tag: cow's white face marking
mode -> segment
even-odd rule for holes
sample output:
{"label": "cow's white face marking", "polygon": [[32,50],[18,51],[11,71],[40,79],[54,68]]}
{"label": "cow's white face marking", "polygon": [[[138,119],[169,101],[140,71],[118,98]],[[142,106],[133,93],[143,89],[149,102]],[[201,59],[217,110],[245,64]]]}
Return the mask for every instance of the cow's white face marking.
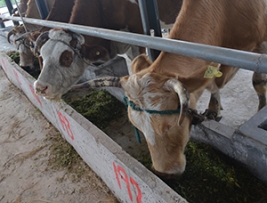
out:
{"label": "cow's white face marking", "polygon": [[[126,95],[128,99],[135,103],[139,108],[159,111],[161,106],[161,101],[159,101],[153,104],[152,100],[156,97],[154,96],[159,96],[159,93],[155,93],[151,92],[148,90],[148,86],[154,82],[151,78],[150,74],[145,74],[140,81],[135,73],[128,78],[126,85],[126,89],[127,89]],[[155,133],[153,127],[151,123],[151,118],[153,115],[144,111],[143,112],[137,111],[131,109],[130,111],[129,109],[130,115],[132,120],[138,128],[142,131],[150,145],[155,145]],[[129,87],[127,84],[128,83]]]}
{"label": "cow's white face marking", "polygon": [[131,118],[132,120],[138,127],[143,133],[146,138],[147,142],[149,142],[151,146],[155,145],[155,133],[151,124],[151,114],[149,114],[146,112],[141,112],[143,113],[133,110],[131,110]]}

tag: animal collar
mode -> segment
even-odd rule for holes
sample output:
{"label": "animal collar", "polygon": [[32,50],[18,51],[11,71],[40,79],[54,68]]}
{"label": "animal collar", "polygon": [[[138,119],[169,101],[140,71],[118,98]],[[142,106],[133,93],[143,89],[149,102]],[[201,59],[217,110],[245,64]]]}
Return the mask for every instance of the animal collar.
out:
{"label": "animal collar", "polygon": [[177,110],[164,110],[160,111],[156,110],[143,109],[139,107],[137,107],[135,103],[132,101],[127,98],[129,97],[124,96],[124,101],[126,105],[131,107],[133,110],[141,112],[146,112],[150,114],[156,114],[165,115],[176,114],[180,113],[180,108],[179,106]]}
{"label": "animal collar", "polygon": [[[195,125],[199,124],[206,120],[216,120],[216,116],[217,116],[216,112],[207,109],[204,113],[200,114],[195,110],[190,108],[186,108],[188,109],[183,109],[186,111],[183,113],[187,113],[187,114],[192,116],[192,124]],[[141,112],[146,112],[150,114],[168,115],[181,113],[180,112],[180,108],[179,106],[177,110],[165,110],[161,111],[145,109],[138,107],[136,105],[133,101],[129,100],[127,96],[123,96],[125,97],[123,98],[126,106],[130,106],[133,110]],[[134,125],[135,134],[137,139],[139,143],[141,143],[141,139],[140,136],[139,131]]]}

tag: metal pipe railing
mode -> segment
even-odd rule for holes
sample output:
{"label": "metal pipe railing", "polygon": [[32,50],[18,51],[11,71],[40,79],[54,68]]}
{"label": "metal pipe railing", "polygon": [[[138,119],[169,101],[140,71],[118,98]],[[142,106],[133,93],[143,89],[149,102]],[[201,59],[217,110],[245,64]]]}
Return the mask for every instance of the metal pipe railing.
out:
{"label": "metal pipe railing", "polygon": [[[157,1],[155,0],[149,0],[151,1],[143,0],[139,0],[139,5],[142,22],[144,33],[145,34],[150,36],[151,34],[151,29],[154,30],[154,36],[162,37],[161,28],[159,20],[158,8]],[[150,59],[153,61],[157,58],[160,53],[160,51],[147,48],[147,53]]]}
{"label": "metal pipe railing", "polygon": [[[166,39],[138,34],[131,33],[99,28],[83,26],[81,25],[72,24],[56,22],[52,21],[40,20],[28,18],[24,18],[24,22],[48,27],[63,28],[86,35],[102,38],[110,40],[117,41],[134,45],[146,47],[163,51],[182,55],[201,59],[218,63],[263,73],[267,73],[267,54],[260,54],[249,52],[219,47],[188,42],[178,40]],[[22,19],[16,17],[10,17],[0,16],[2,18],[18,21]]]}

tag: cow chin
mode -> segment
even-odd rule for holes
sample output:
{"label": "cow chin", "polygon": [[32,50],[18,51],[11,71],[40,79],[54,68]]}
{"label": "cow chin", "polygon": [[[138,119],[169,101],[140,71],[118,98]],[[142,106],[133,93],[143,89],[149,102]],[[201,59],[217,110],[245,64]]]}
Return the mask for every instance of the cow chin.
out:
{"label": "cow chin", "polygon": [[186,165],[186,157],[184,153],[185,147],[187,143],[189,138],[189,134],[185,131],[177,134],[177,131],[179,131],[179,126],[169,129],[168,134],[163,135],[159,136],[155,136],[155,144],[151,145],[148,141],[148,146],[150,153],[152,161],[152,169],[154,173],[164,180],[176,178],[184,173]]}
{"label": "cow chin", "polygon": [[55,95],[47,96],[43,96],[44,99],[51,101],[57,101],[61,99],[62,95],[63,94],[57,94]]}
{"label": "cow chin", "polygon": [[176,173],[178,174],[173,174],[163,173],[158,171],[153,168],[155,167],[152,167],[152,172],[155,174],[161,179],[165,181],[174,179],[180,176],[182,174],[180,174]]}
{"label": "cow chin", "polygon": [[181,158],[179,161],[179,163],[175,164],[174,163],[173,170],[164,171],[160,171],[156,169],[154,165],[156,164],[154,163],[152,167],[152,171],[159,177],[163,180],[167,180],[174,179],[182,175],[182,174],[185,170],[186,162],[185,156],[183,154]]}

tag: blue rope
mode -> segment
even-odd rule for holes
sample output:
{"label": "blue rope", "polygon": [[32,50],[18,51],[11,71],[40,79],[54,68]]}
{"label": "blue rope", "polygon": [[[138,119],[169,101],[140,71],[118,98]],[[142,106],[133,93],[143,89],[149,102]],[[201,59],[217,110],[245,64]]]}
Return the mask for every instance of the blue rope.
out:
{"label": "blue rope", "polygon": [[[145,112],[144,111],[150,114],[154,114],[165,115],[175,114],[180,113],[180,108],[179,106],[177,110],[165,110],[161,111],[145,109],[141,109],[140,107],[137,107],[135,103],[131,101],[125,96],[124,95],[124,99],[123,97],[126,106],[130,106],[133,110],[141,112]],[[134,126],[133,126],[135,130],[135,135],[138,142],[141,143],[141,139],[140,137],[139,130]]]}

